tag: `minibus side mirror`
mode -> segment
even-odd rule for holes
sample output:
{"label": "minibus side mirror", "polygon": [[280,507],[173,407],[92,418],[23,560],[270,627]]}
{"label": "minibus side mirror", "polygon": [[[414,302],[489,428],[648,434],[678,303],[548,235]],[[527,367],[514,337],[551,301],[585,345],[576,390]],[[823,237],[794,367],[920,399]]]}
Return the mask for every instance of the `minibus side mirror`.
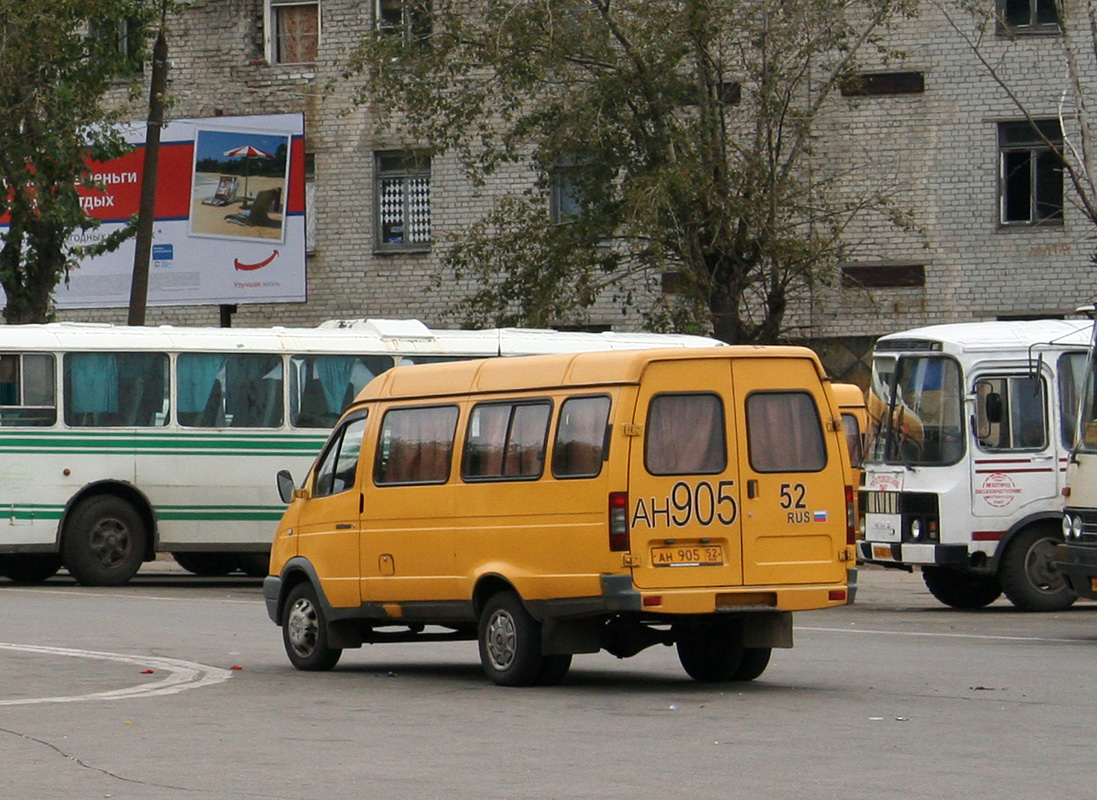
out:
{"label": "minibus side mirror", "polygon": [[289,504],[294,499],[295,493],[295,488],[293,479],[289,471],[285,470],[280,470],[276,476],[276,480],[279,496],[283,502]]}

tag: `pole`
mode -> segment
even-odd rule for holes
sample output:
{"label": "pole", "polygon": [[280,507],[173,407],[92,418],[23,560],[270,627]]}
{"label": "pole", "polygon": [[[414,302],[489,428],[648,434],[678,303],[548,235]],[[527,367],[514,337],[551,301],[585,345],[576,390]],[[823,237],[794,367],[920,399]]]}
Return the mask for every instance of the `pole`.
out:
{"label": "pole", "polygon": [[167,87],[167,45],[163,21],[153,48],[152,70],[143,172],[135,246],[135,253],[127,324],[136,326],[144,325],[148,290],[150,260],[154,227],[155,199],[161,129],[163,125]]}

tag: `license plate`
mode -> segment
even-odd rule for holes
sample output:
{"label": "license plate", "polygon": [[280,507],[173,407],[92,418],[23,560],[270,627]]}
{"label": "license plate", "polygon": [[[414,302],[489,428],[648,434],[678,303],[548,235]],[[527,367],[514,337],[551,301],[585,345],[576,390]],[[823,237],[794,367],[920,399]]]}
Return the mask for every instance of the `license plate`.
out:
{"label": "license plate", "polygon": [[892,560],[894,556],[891,546],[882,545],[875,545],[873,548],[873,557],[876,559]]}
{"label": "license plate", "polygon": [[652,565],[657,567],[696,566],[720,565],[724,564],[722,545],[700,545],[698,546],[653,547],[651,551]]}

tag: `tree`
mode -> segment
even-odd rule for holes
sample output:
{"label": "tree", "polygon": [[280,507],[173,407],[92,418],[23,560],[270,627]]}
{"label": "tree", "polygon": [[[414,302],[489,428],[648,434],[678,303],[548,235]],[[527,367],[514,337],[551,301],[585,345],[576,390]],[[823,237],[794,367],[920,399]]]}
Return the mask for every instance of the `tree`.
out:
{"label": "tree", "polygon": [[3,314],[8,323],[47,321],[50,315],[52,291],[79,258],[116,249],[132,231],[128,227],[89,246],[69,242],[75,231],[85,232],[85,240],[100,223],[84,212],[76,186],[94,187],[87,161],[106,161],[123,155],[129,148],[113,124],[123,112],[108,110],[105,97],[122,76],[136,79],[144,8],[141,0],[37,0],[0,4],[0,136],[0,212],[8,214],[8,227],[0,233],[0,281],[8,300]]}
{"label": "tree", "polygon": [[[783,336],[788,305],[816,281],[830,279],[847,249],[842,234],[851,221],[870,211],[884,212],[895,224],[910,224],[883,190],[854,190],[851,175],[829,165],[817,134],[817,122],[855,72],[861,55],[885,53],[880,35],[895,16],[912,12],[906,0],[490,0],[406,0],[400,21],[390,17],[364,38],[343,77],[359,80],[357,98],[374,112],[379,124],[429,153],[454,152],[475,182],[483,184],[511,164],[529,164],[537,176],[532,185],[497,199],[494,209],[451,245],[444,260],[459,278],[473,278],[479,288],[459,305],[468,323],[547,324],[573,316],[608,294],[626,305],[654,297],[644,312],[651,327],[709,331],[728,342],[772,342]],[[569,213],[546,215],[546,197],[555,190]],[[676,300],[668,303],[655,288],[670,277]]]}

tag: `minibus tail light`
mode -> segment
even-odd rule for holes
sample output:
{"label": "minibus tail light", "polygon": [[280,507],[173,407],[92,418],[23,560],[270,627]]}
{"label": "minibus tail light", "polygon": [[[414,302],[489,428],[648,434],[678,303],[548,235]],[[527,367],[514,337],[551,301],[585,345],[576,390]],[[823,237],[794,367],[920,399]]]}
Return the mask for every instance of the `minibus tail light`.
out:
{"label": "minibus tail light", "polygon": [[609,542],[610,550],[616,552],[629,550],[628,511],[628,492],[610,492],[608,501],[609,523]]}
{"label": "minibus tail light", "polygon": [[854,497],[854,490],[852,486],[846,485],[845,490],[846,513],[847,523],[847,544],[855,544],[856,540],[856,519]]}

